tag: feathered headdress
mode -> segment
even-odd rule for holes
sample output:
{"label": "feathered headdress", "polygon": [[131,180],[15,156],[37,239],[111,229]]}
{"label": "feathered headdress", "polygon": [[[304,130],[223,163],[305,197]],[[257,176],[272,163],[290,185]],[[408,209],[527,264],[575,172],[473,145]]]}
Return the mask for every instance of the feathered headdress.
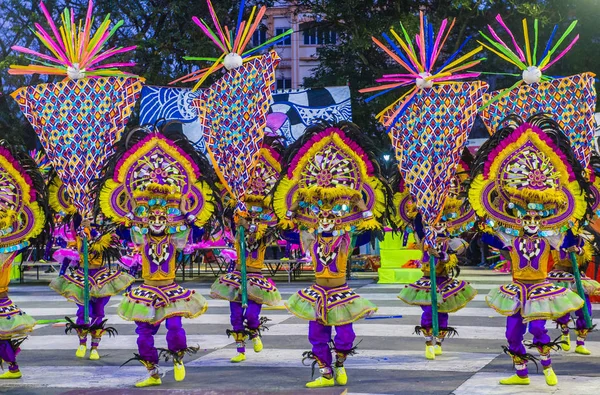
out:
{"label": "feathered headdress", "polygon": [[469,191],[469,201],[479,216],[485,218],[489,226],[506,234],[516,236],[522,234],[522,219],[528,212],[535,211],[541,219],[540,236],[558,235],[568,227],[573,227],[585,216],[588,209],[587,201],[589,190],[587,181],[583,178],[582,167],[575,157],[568,140],[561,130],[557,123],[543,115],[534,115],[525,122],[513,115],[507,122],[508,126],[496,132],[478,151],[471,174],[472,180]]}
{"label": "feathered headdress", "polygon": [[26,153],[15,148],[2,139],[0,143],[0,253],[6,253],[18,251],[29,245],[31,240],[41,235],[46,227],[50,225],[50,217],[47,202],[47,195],[44,180],[36,165],[35,161]]}
{"label": "feathered headdress", "polygon": [[454,23],[448,24],[447,20],[442,21],[438,35],[434,34],[433,27],[421,12],[420,17],[420,31],[415,37],[415,46],[402,25],[404,40],[392,29],[391,33],[395,42],[384,33],[383,36],[390,46],[391,50],[374,37],[373,41],[409,73],[385,75],[377,82],[388,83],[378,87],[362,89],[363,93],[383,91],[367,100],[401,87],[413,85],[411,89],[377,115],[378,119],[389,131],[402,177],[423,219],[426,245],[435,245],[435,234],[432,229],[440,220],[460,156],[474,121],[477,109],[483,93],[487,90],[487,85],[479,81],[462,83],[463,79],[479,76],[480,72],[466,71],[481,62],[482,58],[472,60],[473,56],[482,50],[481,46],[463,55],[459,56],[469,39],[464,42],[455,53],[449,56],[441,66],[436,65]]}
{"label": "feathered headdress", "polygon": [[151,207],[159,205],[167,210],[169,226],[168,232],[175,233],[186,229],[189,222],[201,227],[212,218],[220,204],[219,198],[211,178],[210,166],[193,147],[180,130],[171,130],[172,124],[163,125],[162,133],[151,127],[134,129],[119,142],[115,154],[109,159],[103,172],[104,176],[95,186],[99,207],[104,214],[116,223],[128,225],[132,223],[140,228],[143,234],[147,216]]}
{"label": "feathered headdress", "polygon": [[101,63],[114,56],[132,51],[137,46],[121,47],[114,47],[102,52],[108,41],[124,22],[120,20],[111,28],[111,22],[110,15],[106,15],[96,32],[92,35],[93,13],[93,1],[89,0],[85,21],[75,22],[74,11],[66,8],[61,15],[62,26],[57,27],[42,0],[39,5],[51,30],[52,36],[38,23],[33,24],[36,29],[32,31],[51,55],[44,54],[21,46],[12,46],[13,50],[29,55],[28,59],[36,63],[25,66],[11,65],[8,73],[15,75],[39,74],[54,75],[61,75],[74,80],[90,77],[99,77],[135,75],[118,70],[118,67],[125,67],[134,66],[136,62]]}
{"label": "feathered headdress", "polygon": [[185,56],[184,59],[189,60],[214,62],[211,66],[194,72],[178,79],[170,83],[197,81],[192,91],[196,91],[210,75],[224,67],[228,71],[235,69],[259,57],[258,51],[273,46],[294,32],[292,28],[251,49],[246,49],[254,33],[258,29],[267,7],[263,6],[258,9],[254,6],[247,21],[243,20],[245,1],[241,0],[236,27],[230,30],[227,26],[223,27],[219,21],[211,1],[207,0],[207,4],[216,33],[210,27],[205,21],[194,16],[192,20],[215,45],[222,53],[218,58]]}
{"label": "feathered headdress", "polygon": [[[335,230],[350,230],[354,225],[362,229],[378,228],[387,214],[387,206],[391,199],[391,191],[381,176],[380,168],[374,155],[375,148],[369,138],[361,132],[357,126],[347,121],[333,125],[321,124],[309,127],[301,137],[286,150],[282,164],[283,172],[274,193],[274,207],[283,227],[293,225],[284,219],[294,201],[300,201],[300,208],[296,214],[295,218],[302,228],[316,230],[318,223],[316,212],[322,208],[334,212],[337,217]],[[373,213],[373,220],[364,222],[361,214],[350,204],[356,197],[364,200],[369,211]]]}
{"label": "feathered headdress", "polygon": [[[544,73],[559,60],[564,57],[579,39],[578,34],[556,57],[552,57],[576,26],[577,21],[573,21],[554,44],[554,39],[559,25],[555,26],[543,50],[538,51],[538,21],[534,19],[533,47],[530,42],[529,28],[526,19],[522,21],[525,47],[520,46],[511,30],[507,26],[500,15],[495,18],[509,37],[505,42],[489,24],[488,29],[491,37],[483,33],[480,34],[487,42],[479,42],[487,49],[521,70],[523,74],[509,74],[521,78],[510,88],[490,93],[484,96],[484,105],[479,109],[481,117],[490,133],[500,129],[505,126],[502,122],[508,114],[514,114],[524,119],[538,113],[547,113],[556,121],[569,139],[578,159],[586,169],[592,149],[592,143],[595,127],[594,119],[596,96],[593,73],[585,73],[563,78],[554,78]],[[512,47],[506,43],[512,43]]]}

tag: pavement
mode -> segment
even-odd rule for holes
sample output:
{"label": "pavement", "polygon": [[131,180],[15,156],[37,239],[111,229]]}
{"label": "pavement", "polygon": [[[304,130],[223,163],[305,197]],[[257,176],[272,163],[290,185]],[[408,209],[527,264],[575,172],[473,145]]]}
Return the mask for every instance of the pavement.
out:
{"label": "pavement", "polygon": [[[377,284],[373,279],[363,276],[349,283],[358,293],[374,302],[379,308],[377,316],[402,315],[402,318],[362,320],[355,324],[359,353],[347,360],[348,386],[314,390],[305,389],[304,384],[311,379],[311,368],[301,364],[302,353],[311,348],[307,338],[308,323],[281,309],[263,309],[263,315],[271,319],[263,336],[264,350],[258,354],[248,349],[246,362],[234,365],[228,361],[235,353],[235,343],[224,334],[229,325],[229,310],[227,301],[210,300],[207,313],[195,319],[183,321],[189,345],[201,347],[196,355],[186,358],[187,378],[182,382],[174,382],[171,364],[160,365],[164,374],[162,386],[146,389],[135,389],[132,384],[145,376],[145,368],[136,363],[120,366],[136,352],[135,324],[123,321],[115,313],[122,296],[113,296],[106,309],[108,324],[116,328],[119,335],[112,338],[104,337],[100,346],[101,360],[76,359],[77,335],[65,335],[63,324],[40,324],[24,343],[18,359],[23,375],[23,379],[0,381],[0,393],[25,395],[32,394],[85,394],[106,395],[163,393],[204,395],[245,394],[321,394],[325,395],[410,394],[446,394],[467,395],[490,394],[597,394],[600,387],[600,336],[592,332],[587,343],[593,356],[579,356],[572,351],[555,353],[551,358],[560,383],[555,387],[546,386],[542,372],[530,364],[531,386],[507,387],[498,385],[498,380],[513,373],[511,359],[503,353],[505,320],[486,305],[484,298],[491,288],[509,281],[510,277],[485,270],[463,269],[461,278],[471,282],[480,294],[468,306],[450,316],[450,325],[458,330],[460,336],[445,340],[443,355],[432,361],[424,359],[424,339],[412,333],[420,318],[421,308],[404,305],[396,296],[403,285]],[[20,308],[39,320],[59,319],[67,315],[73,317],[77,307],[49,289],[45,283],[11,284],[10,296]],[[283,278],[276,281],[284,299],[310,283],[306,280],[287,283]],[[186,281],[183,285],[207,296],[214,276],[197,281]],[[164,325],[156,337],[156,347],[166,347]],[[553,323],[547,323],[552,338],[561,335]],[[600,323],[600,305],[594,305],[594,319]]]}

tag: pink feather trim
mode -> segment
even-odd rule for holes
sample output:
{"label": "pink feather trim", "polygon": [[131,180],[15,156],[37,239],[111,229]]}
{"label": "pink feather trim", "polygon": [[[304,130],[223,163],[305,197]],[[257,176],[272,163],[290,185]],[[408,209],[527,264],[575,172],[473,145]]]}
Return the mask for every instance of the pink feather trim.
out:
{"label": "pink feather trim", "polygon": [[367,175],[371,177],[374,173],[373,165],[364,151],[357,143],[347,137],[341,129],[334,127],[330,127],[312,137],[297,153],[292,161],[288,170],[288,178],[293,178],[293,173],[298,165],[299,160],[304,157],[314,144],[333,134],[337,134],[342,140],[356,154],[361,157],[367,169]]}
{"label": "pink feather trim", "polygon": [[66,259],[67,259],[71,260],[73,264],[77,264],[79,263],[80,255],[78,251],[74,249],[68,248],[61,248],[63,249],[58,249],[52,256],[55,261],[62,264]]}

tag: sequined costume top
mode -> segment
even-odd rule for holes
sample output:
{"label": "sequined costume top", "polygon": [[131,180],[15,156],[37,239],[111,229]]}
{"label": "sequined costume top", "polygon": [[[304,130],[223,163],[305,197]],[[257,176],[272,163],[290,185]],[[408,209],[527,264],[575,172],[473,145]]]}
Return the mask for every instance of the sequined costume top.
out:
{"label": "sequined costume top", "polygon": [[177,251],[184,248],[190,231],[175,234],[155,235],[148,234],[143,236],[133,230],[131,232],[134,243],[141,246],[140,250],[142,261],[142,278],[146,281],[166,281],[175,279],[176,271],[176,263]]}

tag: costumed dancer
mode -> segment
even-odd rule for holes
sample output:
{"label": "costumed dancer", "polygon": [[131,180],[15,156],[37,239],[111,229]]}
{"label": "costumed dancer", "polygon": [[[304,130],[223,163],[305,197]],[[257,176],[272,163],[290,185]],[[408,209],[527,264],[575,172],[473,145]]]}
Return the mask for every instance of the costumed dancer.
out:
{"label": "costumed dancer", "polygon": [[[75,235],[75,241],[68,247],[80,257],[75,260],[63,259],[59,276],[50,283],[50,288],[67,299],[77,304],[76,321],[72,321],[69,317],[64,317],[67,321],[65,334],[75,330],[79,339],[79,345],[76,351],[76,357],[83,358],[87,355],[88,334],[91,336],[90,360],[96,360],[100,359],[98,347],[104,333],[112,336],[117,334],[115,328],[106,326],[105,308],[112,296],[119,294],[130,286],[135,280],[134,276],[120,270],[110,270],[107,266],[108,262],[119,260],[121,256],[119,239],[114,233],[114,228],[104,226],[100,224],[81,223],[81,217],[75,213],[72,229],[86,228],[88,257],[89,299],[88,303],[89,323],[85,319],[85,276],[84,269],[83,236]],[[64,251],[60,255],[64,256],[69,254]],[[69,265],[73,270],[67,272]]]}
{"label": "costumed dancer", "polygon": [[[393,90],[410,86],[408,91],[376,116],[388,131],[397,160],[401,177],[406,186],[405,199],[414,202],[413,217],[405,220],[413,225],[421,244],[425,277],[406,287],[398,297],[407,303],[423,307],[421,326],[416,328],[417,333],[423,332],[426,340],[425,358],[433,359],[442,352],[441,340],[455,331],[448,326],[448,313],[462,309],[477,293],[468,283],[450,277],[449,273],[456,264],[451,240],[472,225],[475,215],[471,209],[463,206],[460,185],[468,175],[457,175],[460,159],[476,116],[476,111],[487,88],[486,84],[480,81],[465,82],[461,80],[479,77],[480,73],[468,70],[480,63],[483,59],[472,59],[481,50],[481,46],[461,55],[461,51],[468,40],[440,66],[440,54],[455,22],[442,21],[438,31],[434,35],[434,27],[421,11],[419,31],[414,44],[402,24],[403,38],[391,28],[394,41],[384,33],[385,43],[374,37],[373,42],[405,70],[405,74],[386,74],[377,80],[382,85],[359,90],[363,93],[383,91],[370,97],[367,101]],[[402,212],[401,196],[400,203],[395,205]]]}
{"label": "costumed dancer", "polygon": [[45,183],[33,159],[24,152],[17,150],[5,141],[0,141],[0,325],[0,362],[5,361],[8,365],[8,370],[0,375],[0,379],[20,379],[22,375],[15,358],[20,350],[19,346],[26,338],[28,333],[32,331],[36,323],[35,319],[28,315],[12,302],[8,295],[11,267],[14,260],[24,248],[30,245],[30,241],[42,234],[50,217],[47,202]]}
{"label": "costumed dancer", "polygon": [[[236,218],[232,225],[238,226],[238,272],[233,272],[222,277],[212,286],[211,296],[231,301],[231,320],[238,353],[231,362],[239,362],[245,359],[244,316],[247,321],[255,351],[260,351],[262,346],[258,329],[260,325],[258,318],[261,303],[274,304],[281,298],[274,285],[263,278],[259,272],[262,267],[264,244],[271,236],[271,230],[266,231],[272,219],[266,211],[268,205],[264,200],[270,180],[259,180],[263,175],[253,174],[254,170],[267,167],[257,164],[266,126],[268,109],[271,103],[275,79],[275,69],[280,59],[274,50],[259,56],[258,51],[274,45],[291,34],[291,29],[268,40],[255,48],[246,48],[266,11],[266,7],[253,7],[247,20],[243,21],[244,1],[240,6],[236,27],[228,28],[221,25],[210,0],[206,0],[217,35],[212,31],[207,22],[196,17],[192,19],[215,44],[222,55],[217,58],[207,58],[185,57],[186,60],[212,61],[212,65],[173,81],[195,82],[194,90],[198,89],[213,72],[225,68],[226,73],[202,93],[200,99],[192,101],[204,126],[203,135],[205,144],[221,184],[226,191],[222,201],[229,199]],[[257,190],[256,186],[251,186],[253,175],[258,183],[268,183]],[[249,233],[248,237],[239,235],[244,233],[247,226]],[[278,166],[275,159],[268,167]],[[249,242],[250,252],[246,252],[246,241]]]}
{"label": "costumed dancer", "polygon": [[[478,293],[469,283],[455,278],[459,273],[457,254],[461,244],[452,241],[460,241],[459,236],[474,226],[476,219],[475,213],[468,203],[463,185],[469,176],[469,164],[472,157],[465,147],[443,209],[441,219],[434,228],[437,243],[435,249],[430,251],[437,259],[436,268],[436,281],[438,296],[438,313],[439,333],[437,337],[433,335],[431,298],[430,259],[429,252],[424,250],[421,265],[424,276],[412,284],[406,286],[397,297],[409,305],[421,306],[422,312],[420,326],[415,327],[415,333],[424,335],[426,343],[425,357],[432,360],[437,356],[442,354],[442,343],[447,336],[452,336],[457,333],[456,329],[448,325],[449,314],[464,308]],[[420,214],[416,213],[414,205],[410,200],[410,193],[406,192],[396,194],[395,199],[397,214],[400,219],[394,222],[405,225],[410,220],[412,229],[418,237],[417,241],[424,238],[423,226]]]}
{"label": "costumed dancer", "polygon": [[[250,173],[249,187],[243,197],[248,212],[239,215],[237,223],[245,229],[247,283],[248,306],[244,309],[241,298],[241,262],[239,257],[234,271],[223,275],[216,280],[211,288],[211,298],[228,300],[230,304],[232,330],[227,330],[227,335],[233,335],[237,348],[237,355],[232,358],[230,362],[241,362],[246,359],[245,350],[245,342],[248,338],[252,341],[254,352],[260,352],[264,348],[261,339],[261,327],[268,319],[260,317],[262,305],[277,306],[281,300],[281,296],[273,281],[264,277],[261,273],[264,266],[264,258],[267,247],[278,240],[277,219],[271,207],[271,200],[268,196],[280,175],[281,169],[280,161],[283,148],[279,139],[265,136],[261,149]],[[236,241],[238,256],[241,254],[239,241]]]}
{"label": "costumed dancer", "polygon": [[552,368],[550,353],[560,345],[549,337],[545,324],[546,320],[554,320],[581,308],[585,302],[576,293],[547,281],[550,251],[583,253],[578,240],[564,228],[575,228],[586,215],[587,208],[586,195],[589,190],[580,164],[575,157],[568,140],[554,121],[542,115],[535,115],[524,122],[516,116],[511,116],[506,127],[496,131],[478,151],[473,167],[469,199],[477,214],[486,220],[488,233],[483,234],[482,241],[510,254],[513,281],[496,289],[492,289],[485,299],[488,305],[507,318],[506,334],[508,345],[504,351],[512,357],[516,374],[499,382],[506,385],[529,384],[527,362],[536,359],[527,352],[522,338],[527,330],[533,335],[533,342],[527,346],[539,351],[547,385],[557,385],[557,378]]}
{"label": "costumed dancer", "polygon": [[[316,278],[316,283],[292,296],[285,304],[287,309],[296,316],[309,321],[308,337],[313,350],[304,354],[305,359],[314,359],[313,365],[318,365],[321,376],[305,385],[310,388],[327,387],[346,384],[348,379],[344,364],[347,357],[355,352],[353,322],[373,314],[378,309],[375,305],[352,290],[346,282],[349,255],[352,251],[354,238],[360,231],[379,229],[387,209],[389,188],[382,179],[371,141],[354,124],[344,122],[332,126],[321,124],[309,127],[301,137],[286,150],[282,164],[283,172],[274,192],[274,208],[283,228],[298,227],[303,251],[310,251]],[[333,328],[336,335],[332,338]],[[331,358],[334,351],[335,361]]]}
{"label": "costumed dancer", "polygon": [[[194,318],[204,313],[209,306],[202,295],[182,287],[175,282],[177,252],[183,250],[188,240],[191,226],[203,226],[211,220],[218,203],[214,186],[208,177],[213,173],[208,162],[197,153],[180,129],[169,130],[174,124],[166,124],[161,132],[152,128],[136,128],[121,139],[114,154],[107,163],[102,181],[98,184],[100,209],[106,216],[117,223],[131,227],[131,240],[139,246],[142,262],[142,276],[144,284],[133,289],[126,294],[118,308],[118,315],[128,321],[135,321],[139,353],[131,360],[138,360],[147,368],[149,376],[135,384],[139,388],[162,384],[159,372],[159,359],[164,357],[166,361],[173,360],[175,381],[181,381],[185,378],[184,355],[197,352],[198,347],[188,347],[182,318]],[[167,349],[157,349],[154,345],[154,337],[164,321],[167,329]]]}
{"label": "costumed dancer", "polygon": [[[78,232],[76,241],[83,269],[60,277],[51,283],[52,288],[80,305],[77,323],[69,323],[67,330],[76,329],[82,339],[76,355],[84,357],[86,349],[83,334],[92,330],[92,346],[91,359],[98,359],[97,344],[103,332],[103,308],[109,296],[118,293],[134,280],[128,274],[110,271],[102,267],[102,258],[117,247],[113,236],[100,233],[104,227],[90,228],[93,221],[94,197],[90,193],[90,183],[99,177],[103,165],[125,127],[142,86],[142,79],[116,68],[134,66],[133,62],[112,62],[111,57],[131,51],[136,47],[118,47],[106,48],[108,42],[122,23],[118,22],[111,27],[112,22],[108,14],[95,32],[93,29],[93,1],[89,0],[85,18],[76,22],[73,10],[65,9],[61,15],[62,26],[57,27],[43,1],[39,5],[49,29],[36,24],[34,32],[46,54],[19,46],[11,47],[16,51],[27,54],[32,63],[28,65],[12,65],[8,72],[13,75],[45,74],[61,76],[65,79],[55,83],[42,84],[17,89],[12,95],[39,138],[46,154],[64,187],[64,194],[76,209],[82,229],[73,228]],[[88,274],[87,240],[92,238],[89,250],[91,254],[91,268]],[[90,310],[95,319],[87,323]],[[92,296],[92,305],[88,301],[88,296]]]}
{"label": "costumed dancer", "polygon": [[[533,53],[529,42],[531,33],[528,29],[527,21],[523,19],[523,33],[525,45],[519,47],[514,34],[510,31],[500,15],[495,18],[510,40],[503,41],[490,25],[487,26],[491,36],[481,33],[486,42],[481,42],[486,48],[519,69],[523,74],[512,74],[521,78],[511,88],[491,93],[486,99],[486,104],[481,107],[480,115],[490,134],[506,125],[505,119],[508,114],[514,114],[524,119],[538,113],[546,113],[556,122],[568,139],[575,157],[587,173],[588,181],[592,181],[593,173],[590,168],[595,126],[594,118],[596,98],[594,86],[594,73],[584,73],[562,78],[555,78],[545,75],[548,69],[566,54],[579,39],[579,35],[575,36],[568,45],[564,46],[559,55],[554,55],[570,33],[574,30],[577,20],[573,21],[557,41],[553,39],[558,27],[556,25],[541,55],[537,57],[538,21],[534,21],[534,40]],[[585,298],[585,288],[576,270],[578,257],[571,256],[571,272],[574,284],[580,297]],[[597,205],[598,194],[588,199],[588,203]],[[560,256],[566,257],[564,251],[557,250],[557,261],[561,261]],[[588,316],[586,320],[586,329],[591,330],[591,321]],[[573,234],[577,234],[577,229],[569,225]],[[567,263],[563,260],[558,265],[563,267]],[[508,47],[506,42],[512,42],[512,47]],[[586,316],[588,311],[580,311]]]}
{"label": "costumed dancer", "polygon": [[88,336],[91,336],[89,360],[100,360],[98,347],[103,335],[113,336],[118,332],[112,327],[106,327],[105,308],[111,297],[120,293],[135,281],[134,277],[119,270],[110,270],[106,263],[120,259],[120,245],[111,227],[104,227],[102,223],[92,226],[82,226],[88,229],[88,257],[89,299],[88,304],[89,322],[85,322],[85,280],[82,236],[77,235],[76,229],[82,228],[81,217],[70,201],[64,185],[57,176],[51,178],[48,190],[50,207],[61,219],[55,233],[56,243],[61,246],[52,256],[61,266],[59,276],[50,283],[49,287],[67,299],[77,304],[76,321],[66,316],[67,324],[64,333],[77,332],[79,343],[75,356],[83,359],[87,353]]}
{"label": "costumed dancer", "polygon": [[[588,334],[593,328],[588,328],[583,310],[585,307],[591,317],[592,311],[589,296],[600,295],[600,283],[586,276],[582,270],[580,275],[582,284],[584,289],[586,302],[585,306],[575,312],[575,332],[577,336],[575,352],[584,355],[591,355],[591,351],[585,347],[585,341]],[[569,255],[563,251],[557,251],[555,250],[551,252],[554,263],[553,269],[548,274],[547,280],[552,283],[562,287],[568,288],[576,292],[575,279],[573,272],[573,266]],[[571,320],[571,314],[567,314],[555,320],[561,331],[561,348],[565,351],[569,351],[571,347],[570,331],[569,324]],[[578,267],[586,267],[593,258],[594,253],[592,245],[589,242],[581,240],[578,246],[583,250],[582,254],[577,256]]]}

